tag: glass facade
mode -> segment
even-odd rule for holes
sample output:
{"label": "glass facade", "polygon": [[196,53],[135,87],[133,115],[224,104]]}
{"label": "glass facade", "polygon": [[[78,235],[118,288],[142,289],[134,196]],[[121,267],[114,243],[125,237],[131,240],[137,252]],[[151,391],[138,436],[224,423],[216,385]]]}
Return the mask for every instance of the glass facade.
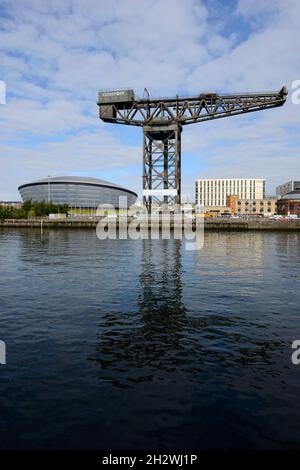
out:
{"label": "glass facade", "polygon": [[36,201],[50,201],[55,204],[67,204],[71,207],[96,208],[102,204],[109,204],[115,207],[119,207],[119,197],[123,196],[127,197],[127,206],[133,205],[137,199],[137,195],[133,192],[123,188],[114,185],[110,186],[108,182],[102,183],[99,179],[99,183],[82,181],[56,181],[51,179],[48,181],[43,181],[21,186],[19,189],[23,201],[29,200]]}

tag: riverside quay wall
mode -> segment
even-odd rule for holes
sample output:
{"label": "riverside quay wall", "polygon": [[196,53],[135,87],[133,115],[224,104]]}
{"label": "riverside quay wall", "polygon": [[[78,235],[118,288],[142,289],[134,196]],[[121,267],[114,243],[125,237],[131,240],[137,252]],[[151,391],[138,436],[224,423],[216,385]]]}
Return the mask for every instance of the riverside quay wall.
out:
{"label": "riverside quay wall", "polygon": [[[270,219],[254,220],[229,219],[223,220],[204,220],[204,230],[250,231],[257,231],[261,230],[270,231],[300,231],[300,219],[284,220],[268,220]],[[40,219],[34,218],[36,219],[8,219],[0,220],[0,227],[7,228],[21,228],[62,229],[93,228],[95,229],[99,221],[99,218],[70,218],[58,220],[54,220],[42,218]],[[114,222],[118,225],[128,223],[121,220]],[[171,221],[170,225],[171,229],[175,226]],[[150,222],[147,227],[151,227]],[[143,222],[144,227],[147,223]]]}

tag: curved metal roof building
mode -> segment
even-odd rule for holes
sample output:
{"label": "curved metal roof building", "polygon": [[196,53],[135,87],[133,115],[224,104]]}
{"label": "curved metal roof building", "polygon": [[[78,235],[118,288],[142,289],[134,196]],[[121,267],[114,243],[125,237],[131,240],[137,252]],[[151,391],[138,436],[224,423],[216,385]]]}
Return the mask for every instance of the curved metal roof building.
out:
{"label": "curved metal roof building", "polygon": [[102,204],[109,204],[117,208],[119,207],[119,196],[127,196],[127,205],[128,207],[135,203],[137,196],[135,192],[107,181],[95,178],[71,176],[65,177],[52,177],[21,185],[18,189],[21,195],[23,201],[31,200],[35,202],[46,201],[50,201],[55,204],[67,204],[71,207],[96,208]]}
{"label": "curved metal roof building", "polygon": [[295,190],[290,192],[289,192],[284,195],[279,199],[281,200],[300,200],[300,190]]}

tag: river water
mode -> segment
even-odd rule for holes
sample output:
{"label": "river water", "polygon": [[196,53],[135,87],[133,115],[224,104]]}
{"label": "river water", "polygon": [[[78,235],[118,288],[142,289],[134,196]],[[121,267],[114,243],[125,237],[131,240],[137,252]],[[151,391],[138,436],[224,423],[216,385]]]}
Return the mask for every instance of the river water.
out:
{"label": "river water", "polygon": [[93,230],[2,230],[0,234],[0,340],[5,341],[7,349],[7,365],[0,365],[0,448],[124,449],[276,449],[300,447],[300,366],[291,364],[292,342],[300,337],[300,236],[296,233],[244,233],[206,232],[202,251],[187,251],[180,240],[98,240]]}

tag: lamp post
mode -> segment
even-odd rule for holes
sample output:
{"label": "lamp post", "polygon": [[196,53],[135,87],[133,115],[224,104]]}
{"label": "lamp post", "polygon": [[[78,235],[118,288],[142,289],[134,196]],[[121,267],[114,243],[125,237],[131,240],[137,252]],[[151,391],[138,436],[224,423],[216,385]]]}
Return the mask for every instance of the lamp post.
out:
{"label": "lamp post", "polygon": [[52,202],[51,201],[50,186],[50,175],[48,175],[48,203]]}

